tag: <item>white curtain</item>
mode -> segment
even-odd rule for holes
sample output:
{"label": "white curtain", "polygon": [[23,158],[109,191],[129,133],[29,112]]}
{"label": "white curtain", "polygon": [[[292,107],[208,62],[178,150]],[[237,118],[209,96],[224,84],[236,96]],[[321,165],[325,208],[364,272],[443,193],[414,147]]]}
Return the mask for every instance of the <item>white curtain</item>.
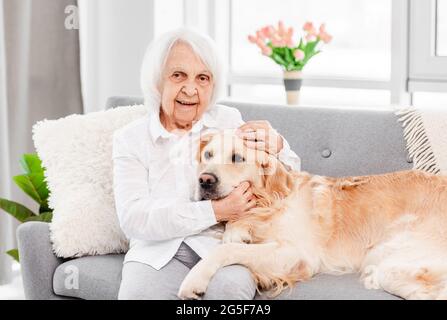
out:
{"label": "white curtain", "polygon": [[[35,153],[31,133],[32,125],[43,118],[56,119],[70,114],[83,112],[80,76],[79,30],[67,29],[65,23],[67,16],[65,10],[68,6],[77,4],[77,0],[0,0],[0,149],[0,197],[10,199],[28,206],[32,210],[37,211],[37,205],[16,186],[11,181],[12,176],[23,173],[18,163],[22,153]],[[17,222],[9,218],[4,212],[0,212],[0,283],[9,281],[11,260],[4,252],[15,247],[15,229]]]}

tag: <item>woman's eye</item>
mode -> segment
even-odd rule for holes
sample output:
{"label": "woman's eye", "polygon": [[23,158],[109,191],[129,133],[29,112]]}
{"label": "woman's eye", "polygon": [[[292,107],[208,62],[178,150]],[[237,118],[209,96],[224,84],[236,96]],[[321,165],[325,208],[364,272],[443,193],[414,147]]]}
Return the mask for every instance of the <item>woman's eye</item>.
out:
{"label": "woman's eye", "polygon": [[199,78],[200,81],[203,82],[207,82],[211,79],[209,77],[205,75],[201,75]]}
{"label": "woman's eye", "polygon": [[176,72],[172,74],[172,78],[176,80],[179,80],[183,78],[184,76],[184,74],[180,72]]}
{"label": "woman's eye", "polygon": [[234,163],[238,163],[243,162],[246,160],[243,157],[238,154],[233,154],[232,157],[232,162]]}
{"label": "woman's eye", "polygon": [[206,160],[207,158],[207,160],[211,158],[213,155],[210,151],[205,151],[204,156]]}

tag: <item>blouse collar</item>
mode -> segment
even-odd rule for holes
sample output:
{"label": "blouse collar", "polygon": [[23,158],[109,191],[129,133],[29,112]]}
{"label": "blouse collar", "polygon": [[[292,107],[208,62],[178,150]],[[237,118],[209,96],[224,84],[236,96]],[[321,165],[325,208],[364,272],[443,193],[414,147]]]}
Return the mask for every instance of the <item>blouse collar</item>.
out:
{"label": "blouse collar", "polygon": [[[160,137],[166,139],[176,136],[174,133],[170,132],[161,124],[158,111],[154,111],[149,113],[149,133],[153,141],[153,142],[157,142]],[[205,126],[209,128],[217,128],[217,122],[214,118],[214,112],[213,112],[215,108],[209,108],[205,111],[200,119],[194,123],[190,131],[193,133],[200,132],[203,128]]]}

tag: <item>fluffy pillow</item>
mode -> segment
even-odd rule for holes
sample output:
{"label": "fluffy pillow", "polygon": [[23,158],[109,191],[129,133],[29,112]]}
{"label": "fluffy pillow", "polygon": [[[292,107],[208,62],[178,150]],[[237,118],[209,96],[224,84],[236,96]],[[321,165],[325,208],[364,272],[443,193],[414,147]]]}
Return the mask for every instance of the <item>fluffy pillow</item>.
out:
{"label": "fluffy pillow", "polygon": [[132,121],[147,115],[147,109],[142,105],[118,107],[114,109],[81,115],[75,114],[56,120],[46,120],[40,121],[33,126],[33,139],[38,154],[46,170],[46,180],[50,191],[49,206],[54,209],[50,230],[54,250],[57,256],[66,258],[93,255],[126,252],[128,248],[128,242],[120,228],[114,205],[112,165],[112,137],[114,131]]}

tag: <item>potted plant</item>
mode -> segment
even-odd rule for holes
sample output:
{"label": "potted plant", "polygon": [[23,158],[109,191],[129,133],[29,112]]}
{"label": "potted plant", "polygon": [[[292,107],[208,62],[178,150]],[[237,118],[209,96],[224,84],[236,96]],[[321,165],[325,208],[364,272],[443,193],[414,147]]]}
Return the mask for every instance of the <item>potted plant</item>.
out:
{"label": "potted plant", "polygon": [[287,95],[287,104],[299,104],[299,95],[302,82],[302,70],[309,60],[320,52],[318,45],[320,42],[329,43],[333,37],[326,32],[325,24],[321,24],[317,32],[312,22],[306,22],[302,28],[307,34],[299,39],[299,43],[293,40],[294,29],[292,27],[286,28],[283,22],[279,21],[277,29],[271,25],[258,29],[255,35],[249,35],[248,40],[252,43],[256,44],[261,50],[262,54],[270,58],[276,63],[282,67],[283,73],[284,84]]}
{"label": "potted plant", "polygon": [[[36,221],[51,222],[53,210],[48,205],[48,201],[49,191],[46,183],[44,179],[44,169],[42,166],[41,161],[36,154],[24,154],[20,161],[21,166],[24,170],[24,174],[18,175],[13,177],[13,181],[29,196],[36,201],[39,206],[39,210],[37,214],[25,206],[16,202],[6,199],[0,198],[0,208],[21,222]],[[6,252],[10,256],[17,261],[19,261],[18,249],[12,249]]]}

